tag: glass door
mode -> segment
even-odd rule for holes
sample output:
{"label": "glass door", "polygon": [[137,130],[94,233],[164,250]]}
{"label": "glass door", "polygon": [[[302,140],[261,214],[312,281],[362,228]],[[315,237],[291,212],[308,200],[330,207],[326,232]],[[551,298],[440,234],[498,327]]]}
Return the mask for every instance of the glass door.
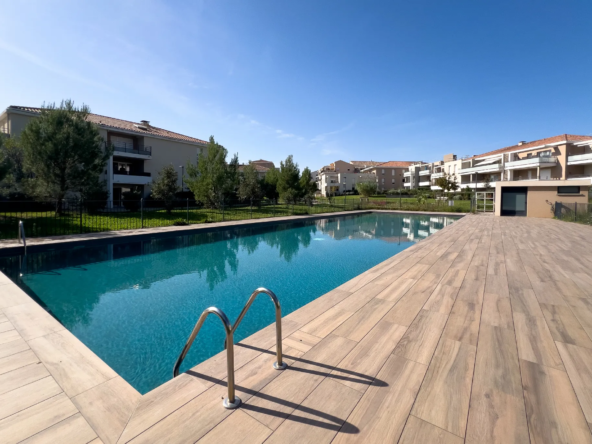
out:
{"label": "glass door", "polygon": [[528,192],[527,187],[504,187],[502,190],[501,213],[502,216],[527,216],[527,194]]}

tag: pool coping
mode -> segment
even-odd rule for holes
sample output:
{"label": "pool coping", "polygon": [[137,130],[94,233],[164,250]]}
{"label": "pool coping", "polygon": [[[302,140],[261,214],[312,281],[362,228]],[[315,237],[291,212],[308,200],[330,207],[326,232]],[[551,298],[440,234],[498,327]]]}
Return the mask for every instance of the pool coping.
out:
{"label": "pool coping", "polygon": [[[206,223],[183,226],[172,226],[100,232],[29,238],[27,240],[27,251],[32,252],[46,251],[55,248],[59,248],[67,244],[74,247],[109,242],[123,243],[131,240],[137,241],[193,234],[222,231],[231,228],[255,228],[288,222],[323,219],[331,217],[338,217],[361,214],[382,213],[409,214],[456,217],[460,218],[470,213],[440,212],[415,212],[396,210],[367,209],[365,210],[358,210],[316,214],[240,220],[211,223]],[[0,256],[17,255],[23,252],[23,245],[16,240],[0,240]]]}
{"label": "pool coping", "polygon": [[[120,437],[139,403],[159,392],[179,382],[186,373],[157,387],[143,396],[106,363],[5,275],[0,271],[0,314],[6,317],[20,337],[29,347],[20,354],[32,353],[37,363],[44,365],[62,391],[72,404],[103,441],[111,441],[108,431]],[[80,238],[86,235],[77,235],[72,239],[43,239],[53,246],[76,245],[99,242],[107,240],[131,238],[135,240],[201,232],[217,231],[233,227],[254,227],[303,220],[311,220],[359,214],[380,213],[397,213],[457,217],[461,220],[465,214],[461,213],[412,212],[385,210],[361,210],[305,216],[293,216],[251,221],[236,221],[213,224],[203,227],[173,227],[169,230],[149,229],[123,236],[127,231],[110,233],[97,239]],[[349,294],[345,289],[359,285],[397,257],[401,260],[418,248],[422,248],[428,239],[433,240],[449,227],[445,227],[439,231],[392,256],[282,318],[284,339],[294,332],[289,323],[297,318],[298,324],[307,323],[319,315],[312,309],[317,305],[343,298]],[[268,341],[275,342],[275,329],[273,323],[244,339],[239,344],[261,345],[268,350]],[[199,369],[201,373],[208,374],[203,369],[215,365],[226,355],[222,352],[195,366],[192,370]],[[123,423],[112,415],[122,415],[126,416]],[[42,241],[39,246],[48,245]],[[235,371],[241,367],[236,365]]]}

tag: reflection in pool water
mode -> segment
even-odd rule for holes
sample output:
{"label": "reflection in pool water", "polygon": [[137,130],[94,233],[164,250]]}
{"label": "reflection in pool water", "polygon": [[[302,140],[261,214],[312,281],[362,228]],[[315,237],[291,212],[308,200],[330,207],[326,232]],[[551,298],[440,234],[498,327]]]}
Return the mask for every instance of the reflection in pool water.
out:
{"label": "reflection in pool water", "polygon": [[[235,320],[252,290],[263,285],[278,294],[284,316],[447,225],[458,218],[374,213],[265,227],[214,232],[125,243],[118,243],[43,252],[17,257],[0,257],[0,269],[32,295],[84,343],[143,394],[170,379],[174,362],[199,315],[205,308],[214,305],[224,310],[231,320]],[[183,371],[223,350],[224,334],[219,323],[208,320],[184,364]],[[255,302],[235,336],[238,341],[271,323],[274,318],[272,303],[262,297]],[[22,260],[26,266],[22,270],[19,265]]]}

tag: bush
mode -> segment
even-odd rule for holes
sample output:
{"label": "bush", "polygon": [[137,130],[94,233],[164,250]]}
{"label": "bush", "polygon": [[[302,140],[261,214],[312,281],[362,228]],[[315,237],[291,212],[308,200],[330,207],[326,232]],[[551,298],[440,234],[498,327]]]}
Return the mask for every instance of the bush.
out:
{"label": "bush", "polygon": [[189,224],[183,219],[176,219],[173,223],[174,226],[185,226]]}
{"label": "bush", "polygon": [[124,208],[130,211],[137,211],[140,207],[140,201],[142,196],[141,192],[134,190],[123,192],[122,195],[123,200],[122,201]]}

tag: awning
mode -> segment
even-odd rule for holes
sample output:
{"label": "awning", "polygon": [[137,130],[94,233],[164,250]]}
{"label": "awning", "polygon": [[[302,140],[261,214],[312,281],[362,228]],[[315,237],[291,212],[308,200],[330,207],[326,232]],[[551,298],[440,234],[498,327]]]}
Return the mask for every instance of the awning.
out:
{"label": "awning", "polygon": [[501,160],[500,158],[495,158],[493,159],[486,160],[482,162],[481,162],[478,164],[472,165],[475,167],[488,164],[493,164]]}

